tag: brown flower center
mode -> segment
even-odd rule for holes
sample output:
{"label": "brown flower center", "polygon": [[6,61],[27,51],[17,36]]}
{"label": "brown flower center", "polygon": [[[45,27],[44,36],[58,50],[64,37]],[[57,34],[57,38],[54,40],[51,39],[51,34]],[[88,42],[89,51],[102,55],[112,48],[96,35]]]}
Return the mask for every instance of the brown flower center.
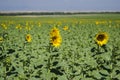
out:
{"label": "brown flower center", "polygon": [[29,37],[31,36],[27,36],[27,39],[31,38]]}
{"label": "brown flower center", "polygon": [[105,35],[104,34],[100,34],[99,36],[98,34],[97,40],[99,41],[103,41],[105,39]]}
{"label": "brown flower center", "polygon": [[57,36],[55,36],[53,37],[52,38],[53,41],[57,39]]}

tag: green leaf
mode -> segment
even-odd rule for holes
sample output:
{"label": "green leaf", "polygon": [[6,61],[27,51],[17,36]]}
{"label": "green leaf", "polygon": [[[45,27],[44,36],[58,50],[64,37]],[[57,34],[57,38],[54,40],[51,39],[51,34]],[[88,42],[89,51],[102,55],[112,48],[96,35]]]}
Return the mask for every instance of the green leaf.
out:
{"label": "green leaf", "polygon": [[[66,76],[64,74],[63,76],[59,76],[58,79],[59,80],[68,80]],[[76,80],[77,80],[77,79],[76,78]]]}
{"label": "green leaf", "polygon": [[14,77],[14,80],[21,80],[17,77]]}
{"label": "green leaf", "polygon": [[92,67],[96,67],[97,66],[96,59],[95,61],[92,57],[88,56],[85,58],[85,62],[87,65],[91,65]]}
{"label": "green leaf", "polygon": [[84,79],[80,79],[83,80],[94,80],[91,78],[82,78]]}
{"label": "green leaf", "polygon": [[76,76],[72,79],[75,80],[81,80],[82,79],[83,80],[83,76],[79,75],[80,76]]}
{"label": "green leaf", "polygon": [[95,78],[99,79],[103,76],[98,72],[100,71],[94,70],[92,73],[92,74]]}
{"label": "green leaf", "polygon": [[4,78],[0,77],[0,80],[4,80]]}
{"label": "green leaf", "polygon": [[105,75],[109,75],[109,73],[105,70],[100,70],[100,73]]}
{"label": "green leaf", "polygon": [[116,79],[120,80],[120,74],[116,75],[115,78],[118,78]]}
{"label": "green leaf", "polygon": [[117,64],[115,65],[120,66],[120,61],[117,61]]}
{"label": "green leaf", "polygon": [[38,78],[32,77],[28,80],[41,80]]}

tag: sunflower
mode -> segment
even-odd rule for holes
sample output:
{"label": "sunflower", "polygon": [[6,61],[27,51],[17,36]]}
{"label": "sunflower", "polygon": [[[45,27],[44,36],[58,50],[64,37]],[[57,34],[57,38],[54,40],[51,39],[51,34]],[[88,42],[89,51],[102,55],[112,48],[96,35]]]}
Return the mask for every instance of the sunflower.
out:
{"label": "sunflower", "polygon": [[51,30],[50,35],[50,44],[51,42],[52,46],[57,47],[59,47],[62,41],[62,40],[59,30],[55,27]]}
{"label": "sunflower", "polygon": [[20,29],[21,31],[22,27],[19,23],[16,27],[16,29]]}
{"label": "sunflower", "polygon": [[56,35],[56,36],[51,37],[50,44],[51,42],[54,47],[59,47],[61,43],[61,37]]}
{"label": "sunflower", "polygon": [[27,42],[31,42],[32,39],[30,34],[27,34],[26,37]]}
{"label": "sunflower", "polygon": [[3,42],[3,38],[1,36],[0,38],[0,42]]}
{"label": "sunflower", "polygon": [[95,22],[97,26],[99,23],[98,21]]}
{"label": "sunflower", "polygon": [[95,38],[95,42],[96,41],[98,45],[102,46],[106,44],[108,41],[108,34],[104,32],[100,32],[102,33],[98,33]]}
{"label": "sunflower", "polygon": [[68,26],[64,26],[63,30],[68,30]]}
{"label": "sunflower", "polygon": [[61,35],[60,34],[59,29],[58,29],[55,27],[51,30],[50,35],[51,36]]}

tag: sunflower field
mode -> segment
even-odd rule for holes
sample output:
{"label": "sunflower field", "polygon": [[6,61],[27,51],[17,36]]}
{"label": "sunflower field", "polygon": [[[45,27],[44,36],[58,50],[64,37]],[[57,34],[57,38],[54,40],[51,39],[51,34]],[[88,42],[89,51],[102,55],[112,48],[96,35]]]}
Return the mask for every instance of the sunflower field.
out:
{"label": "sunflower field", "polygon": [[87,14],[81,15],[83,14],[79,15],[75,15],[69,16],[70,15],[52,16],[0,16],[0,80],[120,80],[120,14]]}

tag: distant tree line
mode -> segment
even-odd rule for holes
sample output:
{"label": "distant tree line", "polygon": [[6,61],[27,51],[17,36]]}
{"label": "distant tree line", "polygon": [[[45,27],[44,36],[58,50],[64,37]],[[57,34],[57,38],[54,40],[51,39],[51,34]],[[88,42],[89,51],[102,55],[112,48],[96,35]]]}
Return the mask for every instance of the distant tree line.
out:
{"label": "distant tree line", "polygon": [[0,16],[13,16],[26,15],[71,15],[84,14],[120,14],[120,12],[0,12]]}

